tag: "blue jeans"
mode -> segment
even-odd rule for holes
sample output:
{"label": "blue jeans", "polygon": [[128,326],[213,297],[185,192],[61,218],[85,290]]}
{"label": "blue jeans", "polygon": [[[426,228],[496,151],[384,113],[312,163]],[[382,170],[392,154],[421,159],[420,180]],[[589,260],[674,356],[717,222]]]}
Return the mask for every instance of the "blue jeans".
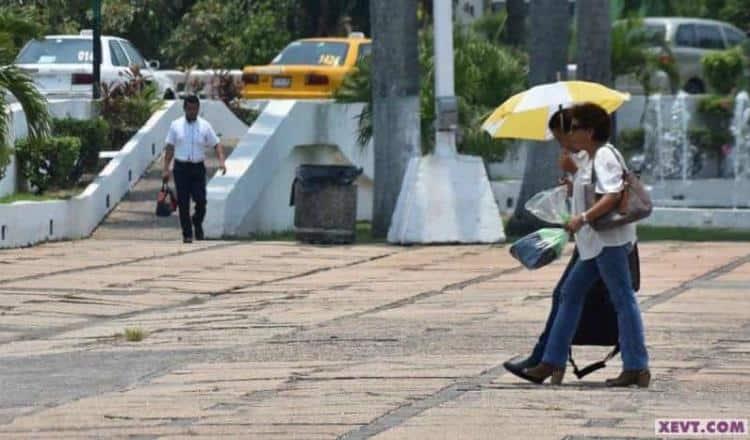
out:
{"label": "blue jeans", "polygon": [[569,349],[576,331],[583,307],[586,293],[600,277],[607,287],[617,315],[619,334],[619,342],[621,350],[624,370],[636,370],[648,368],[648,358],[641,315],[632,285],[628,261],[629,245],[615,247],[607,247],[594,259],[583,261],[577,261],[560,289],[559,301],[554,302],[550,317],[554,315],[554,321],[547,336],[542,361],[558,367],[564,367],[568,357]]}

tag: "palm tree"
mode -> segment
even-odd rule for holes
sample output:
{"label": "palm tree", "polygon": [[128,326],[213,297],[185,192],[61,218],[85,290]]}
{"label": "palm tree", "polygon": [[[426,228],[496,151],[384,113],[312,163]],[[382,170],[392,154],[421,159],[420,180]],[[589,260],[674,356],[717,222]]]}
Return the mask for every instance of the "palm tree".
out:
{"label": "palm tree", "polygon": [[[568,2],[557,0],[532,0],[530,5],[531,31],[529,86],[555,81],[559,76],[564,77],[566,71],[569,30],[569,21]],[[547,189],[557,184],[557,177],[561,175],[557,165],[558,149],[548,143],[530,142],[526,146],[526,162],[522,184],[515,211],[506,228],[507,235],[523,235],[538,229],[541,225],[540,221],[527,212],[524,207],[526,201],[541,190]]]}
{"label": "palm tree", "polygon": [[[50,122],[46,99],[40,94],[29,76],[13,65],[0,66],[0,108],[3,112],[0,116],[0,150],[0,179],[3,175],[10,158],[9,149],[7,143],[9,131],[10,115],[7,111],[7,105],[11,99],[17,101],[23,109],[28,127],[28,135],[32,140],[46,136],[49,132]],[[0,53],[4,52],[0,48]]]}

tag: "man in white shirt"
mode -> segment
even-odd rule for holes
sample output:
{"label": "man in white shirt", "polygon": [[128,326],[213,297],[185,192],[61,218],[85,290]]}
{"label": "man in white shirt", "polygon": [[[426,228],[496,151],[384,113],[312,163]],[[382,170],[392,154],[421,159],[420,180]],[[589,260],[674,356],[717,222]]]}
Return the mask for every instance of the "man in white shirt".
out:
{"label": "man in white shirt", "polygon": [[[180,221],[184,243],[192,243],[194,231],[196,240],[202,240],[204,236],[202,226],[206,211],[206,186],[205,149],[212,147],[216,150],[222,172],[226,173],[225,160],[223,148],[210,123],[204,119],[199,117],[200,101],[196,96],[192,95],[185,98],[183,106],[185,116],[172,122],[166,140],[163,175],[163,180],[168,183],[170,176],[170,165],[174,159],[173,171],[177,193]],[[190,198],[195,202],[195,212],[191,219],[190,212]]]}

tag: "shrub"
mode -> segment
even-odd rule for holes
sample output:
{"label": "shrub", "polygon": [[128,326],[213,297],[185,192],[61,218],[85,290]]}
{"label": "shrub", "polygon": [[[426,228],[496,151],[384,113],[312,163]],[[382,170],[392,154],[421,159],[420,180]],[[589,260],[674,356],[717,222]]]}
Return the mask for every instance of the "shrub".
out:
{"label": "shrub", "polygon": [[636,152],[641,150],[644,144],[645,136],[645,131],[641,128],[636,128],[634,129],[625,129],[621,130],[617,137],[617,148],[627,156],[631,155]]}
{"label": "shrub", "polygon": [[6,145],[0,143],[0,179],[4,178],[6,171],[7,166],[10,164],[12,152],[10,148]]}
{"label": "shrub", "polygon": [[80,159],[74,173],[76,177],[80,177],[81,173],[86,171],[93,172],[97,171],[98,159],[99,153],[102,147],[109,144],[109,124],[101,117],[87,120],[79,120],[70,118],[60,119],[54,119],[52,125],[52,131],[54,135],[61,136],[70,136],[79,138],[81,141]]}
{"label": "shrub", "polygon": [[146,82],[138,68],[134,66],[130,69],[125,82],[102,86],[102,99],[100,105],[100,116],[109,124],[111,147],[117,149],[122,147],[127,140],[145,124],[154,112],[162,106],[163,100],[159,98],[157,90],[155,86]]}
{"label": "shrub", "polygon": [[81,147],[81,140],[75,137],[59,136],[53,136],[36,140],[22,139],[16,143],[16,155],[21,176],[31,183],[39,195],[50,188],[71,188],[76,182],[72,173],[78,161]]}
{"label": "shrub", "polygon": [[701,60],[705,77],[710,87],[720,93],[725,94],[729,93],[736,88],[742,79],[744,63],[744,56],[741,47],[734,48],[705,55]]}
{"label": "shrub", "polygon": [[251,126],[259,115],[258,111],[252,109],[241,107],[240,103],[242,83],[234,78],[230,71],[224,70],[214,74],[211,80],[212,98],[221,100],[233,113],[237,118],[243,121],[246,125]]}
{"label": "shrub", "polygon": [[714,157],[718,156],[722,148],[726,144],[731,143],[731,134],[730,127],[733,114],[733,100],[732,96],[713,95],[702,98],[698,103],[697,109],[703,126],[690,128],[688,134],[690,141],[694,145],[700,150],[705,152]]}

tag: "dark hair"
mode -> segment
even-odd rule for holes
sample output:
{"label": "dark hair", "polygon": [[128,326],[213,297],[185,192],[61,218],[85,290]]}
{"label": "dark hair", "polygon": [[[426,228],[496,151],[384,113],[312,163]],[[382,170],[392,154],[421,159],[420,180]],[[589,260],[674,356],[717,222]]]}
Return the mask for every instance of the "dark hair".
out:
{"label": "dark hair", "polygon": [[200,107],[200,101],[197,95],[192,94],[190,95],[189,95],[184,98],[183,107],[186,107],[188,103],[192,104],[196,104]]}
{"label": "dark hair", "polygon": [[571,127],[572,117],[570,109],[560,109],[555,112],[550,118],[548,122],[548,127],[550,131],[556,130],[560,130],[564,133],[570,132]]}
{"label": "dark hair", "polygon": [[599,105],[591,103],[578,104],[572,108],[572,117],[579,123],[577,128],[590,129],[593,131],[593,140],[601,142],[605,142],[609,140],[611,132],[611,119],[608,113]]}

